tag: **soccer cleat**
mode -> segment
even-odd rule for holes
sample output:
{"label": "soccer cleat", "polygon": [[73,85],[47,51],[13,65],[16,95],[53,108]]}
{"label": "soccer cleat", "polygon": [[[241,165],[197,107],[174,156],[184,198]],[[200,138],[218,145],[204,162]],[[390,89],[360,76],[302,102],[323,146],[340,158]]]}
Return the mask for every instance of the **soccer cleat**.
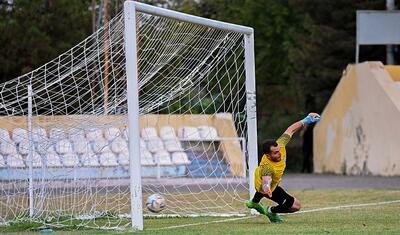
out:
{"label": "soccer cleat", "polygon": [[269,211],[270,206],[269,206],[265,209],[265,214],[269,219],[271,222],[272,223],[281,223],[285,221],[278,215],[278,214],[270,212]]}
{"label": "soccer cleat", "polygon": [[247,201],[246,202],[246,207],[250,209],[254,209],[260,213],[261,214],[265,215],[265,210],[262,206],[261,203],[255,203],[251,200]]}

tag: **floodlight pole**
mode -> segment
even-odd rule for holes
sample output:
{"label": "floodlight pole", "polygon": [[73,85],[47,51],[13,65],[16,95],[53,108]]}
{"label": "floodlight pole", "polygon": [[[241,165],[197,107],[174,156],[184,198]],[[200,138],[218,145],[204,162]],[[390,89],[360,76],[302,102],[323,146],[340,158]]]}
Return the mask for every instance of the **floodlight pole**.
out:
{"label": "floodlight pole", "polygon": [[135,2],[129,1],[124,2],[124,13],[125,29],[124,33],[125,43],[126,67],[127,87],[128,117],[129,143],[130,174],[130,190],[131,218],[132,228],[139,230],[143,230],[142,194],[141,179],[141,171],[139,131],[140,126],[139,123],[139,98],[138,94],[139,90],[138,83],[137,46],[136,11]]}
{"label": "floodlight pole", "polygon": [[247,111],[247,123],[248,129],[247,133],[248,137],[247,146],[248,154],[249,178],[249,184],[250,200],[254,195],[255,191],[254,180],[254,171],[258,165],[257,140],[257,126],[256,103],[256,97],[255,74],[255,68],[254,45],[254,32],[244,35],[245,45],[245,59],[246,81],[246,95],[247,99],[246,103]]}

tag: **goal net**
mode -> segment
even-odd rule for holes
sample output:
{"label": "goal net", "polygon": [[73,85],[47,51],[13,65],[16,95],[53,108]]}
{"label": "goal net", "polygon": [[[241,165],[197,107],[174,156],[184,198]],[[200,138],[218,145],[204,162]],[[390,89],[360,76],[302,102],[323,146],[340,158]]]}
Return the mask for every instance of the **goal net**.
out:
{"label": "goal net", "polygon": [[[137,76],[139,102],[140,130],[137,147],[140,151],[143,216],[237,216],[246,213],[243,201],[249,198],[248,166],[249,146],[253,149],[256,143],[249,143],[248,133],[249,115],[249,98],[255,91],[246,90],[246,74],[250,74],[246,66],[252,63],[246,60],[246,34],[242,32],[218,26],[154,14],[138,9],[136,16],[136,31],[137,64],[126,64],[124,13],[118,15],[102,28],[68,51],[34,71],[0,85],[0,224],[29,220],[45,225],[102,228],[128,228],[132,226],[130,213],[131,203],[130,184],[132,180],[129,163],[131,159],[140,156],[131,156],[129,149],[127,86],[127,67],[137,65]],[[144,204],[147,197],[155,193],[164,195],[166,206],[164,210],[156,214],[150,212]]]}

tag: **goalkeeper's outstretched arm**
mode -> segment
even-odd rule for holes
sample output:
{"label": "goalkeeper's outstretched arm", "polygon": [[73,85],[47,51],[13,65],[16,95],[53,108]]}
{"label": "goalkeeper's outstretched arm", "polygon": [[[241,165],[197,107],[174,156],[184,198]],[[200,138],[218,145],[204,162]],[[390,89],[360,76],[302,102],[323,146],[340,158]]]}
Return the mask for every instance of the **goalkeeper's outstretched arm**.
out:
{"label": "goalkeeper's outstretched arm", "polygon": [[314,122],[318,122],[320,119],[320,115],[316,113],[309,113],[305,118],[301,120],[294,123],[288,127],[284,133],[285,134],[289,135],[290,137],[302,127],[307,124]]}

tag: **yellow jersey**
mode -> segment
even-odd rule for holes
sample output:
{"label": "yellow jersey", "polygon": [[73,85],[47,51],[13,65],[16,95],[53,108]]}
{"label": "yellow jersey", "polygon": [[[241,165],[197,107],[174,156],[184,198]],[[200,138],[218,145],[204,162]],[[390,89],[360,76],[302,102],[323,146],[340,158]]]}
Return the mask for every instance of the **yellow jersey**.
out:
{"label": "yellow jersey", "polygon": [[259,192],[265,194],[262,188],[262,176],[271,176],[272,180],[271,185],[271,191],[273,192],[280,182],[286,166],[286,151],[285,147],[290,140],[291,137],[287,134],[283,134],[276,142],[280,148],[281,154],[281,159],[279,162],[275,162],[268,159],[266,155],[264,154],[259,165],[255,171],[255,189]]}

